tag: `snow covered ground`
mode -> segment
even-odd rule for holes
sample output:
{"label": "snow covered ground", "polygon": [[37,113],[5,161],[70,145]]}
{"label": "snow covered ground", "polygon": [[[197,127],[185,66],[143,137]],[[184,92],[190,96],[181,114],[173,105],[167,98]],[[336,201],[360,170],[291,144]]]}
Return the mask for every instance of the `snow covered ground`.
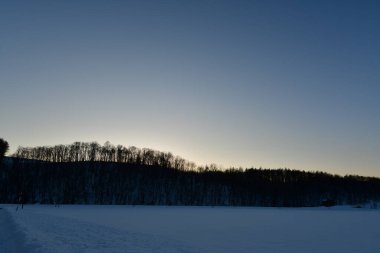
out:
{"label": "snow covered ground", "polygon": [[146,206],[70,206],[26,205],[23,210],[16,211],[16,205],[0,205],[0,252],[139,252],[203,252],[208,253],[239,252],[244,253],[289,252],[293,253],[304,252],[362,252],[380,252],[380,210],[346,208],[253,208],[231,207],[168,207]]}

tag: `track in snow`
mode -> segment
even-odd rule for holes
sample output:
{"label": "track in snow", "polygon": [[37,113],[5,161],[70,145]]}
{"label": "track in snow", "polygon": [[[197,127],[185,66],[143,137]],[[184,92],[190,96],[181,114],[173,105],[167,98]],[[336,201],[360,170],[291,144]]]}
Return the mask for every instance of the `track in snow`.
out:
{"label": "track in snow", "polygon": [[25,237],[23,233],[19,230],[17,226],[13,221],[10,215],[7,210],[0,207],[0,246],[1,252],[14,253],[33,252],[34,248],[32,245],[27,245],[25,242]]}

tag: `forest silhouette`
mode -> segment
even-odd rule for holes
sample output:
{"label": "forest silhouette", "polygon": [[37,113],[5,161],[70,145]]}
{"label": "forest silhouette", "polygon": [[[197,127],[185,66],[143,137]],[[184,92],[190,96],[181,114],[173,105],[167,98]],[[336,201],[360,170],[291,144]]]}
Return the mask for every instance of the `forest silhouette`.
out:
{"label": "forest silhouette", "polygon": [[18,203],[22,194],[22,201],[26,203],[57,204],[118,204],[141,205],[196,205],[219,206],[255,206],[298,207],[342,204],[359,206],[370,203],[377,203],[380,199],[380,179],[372,177],[365,177],[354,175],[345,176],[333,175],[327,173],[292,170],[287,169],[233,168],[222,170],[215,165],[199,166],[169,152],[162,152],[145,148],[141,149],[134,147],[115,146],[107,142],[103,145],[93,142],[76,142],[69,145],[64,145],[33,147],[19,147],[11,157],[6,157],[1,165],[0,176],[0,203]]}

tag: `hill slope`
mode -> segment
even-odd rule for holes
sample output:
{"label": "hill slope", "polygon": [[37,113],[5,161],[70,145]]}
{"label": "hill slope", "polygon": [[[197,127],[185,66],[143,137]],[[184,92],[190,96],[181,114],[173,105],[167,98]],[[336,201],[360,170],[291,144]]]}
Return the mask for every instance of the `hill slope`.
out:
{"label": "hill slope", "polygon": [[21,202],[30,203],[67,204],[119,204],[142,205],[221,205],[244,206],[287,206],[291,207],[310,206],[318,206],[328,199],[333,204],[344,204],[357,205],[380,200],[380,179],[355,176],[348,176],[344,177],[318,172],[310,172],[286,170],[268,170],[256,169],[220,171],[216,170],[186,171],[158,166],[150,165],[108,162],[48,162],[33,160],[13,158],[8,158],[3,162],[0,172],[0,203],[16,203]]}

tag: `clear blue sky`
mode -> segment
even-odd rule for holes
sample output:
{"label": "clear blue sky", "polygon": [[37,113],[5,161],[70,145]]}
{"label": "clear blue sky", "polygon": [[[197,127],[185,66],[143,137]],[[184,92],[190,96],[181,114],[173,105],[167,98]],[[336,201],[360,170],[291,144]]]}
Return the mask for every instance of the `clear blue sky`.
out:
{"label": "clear blue sky", "polygon": [[380,1],[202,1],[3,1],[0,6],[0,136],[10,142],[12,152],[20,145],[25,146],[68,144],[74,141],[93,141],[152,148],[163,151],[170,151],[199,164],[214,163],[225,166],[261,167],[318,170],[341,174],[354,174],[380,176]]}

